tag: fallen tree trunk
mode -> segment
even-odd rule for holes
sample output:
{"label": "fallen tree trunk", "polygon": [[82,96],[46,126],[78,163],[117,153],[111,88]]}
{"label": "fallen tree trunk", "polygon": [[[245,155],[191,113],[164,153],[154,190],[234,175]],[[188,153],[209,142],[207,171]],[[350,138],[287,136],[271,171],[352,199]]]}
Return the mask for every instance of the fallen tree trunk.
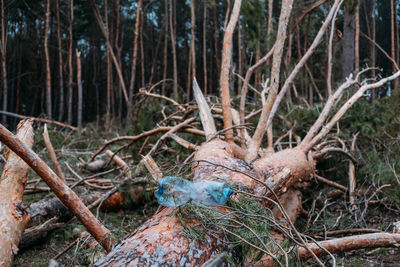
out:
{"label": "fallen tree trunk", "polygon": [[[114,248],[106,257],[95,264],[95,266],[117,266],[128,263],[132,266],[140,264],[148,266],[155,264],[169,264],[175,266],[181,266],[187,264],[191,266],[199,266],[208,260],[214,252],[225,248],[222,232],[218,235],[204,231],[204,242],[191,240],[185,233],[185,228],[200,224],[197,220],[187,220],[183,226],[178,215],[176,216],[178,209],[169,207],[156,214],[128,238]],[[203,143],[194,155],[192,170],[192,176],[194,181],[202,179],[225,181],[229,183],[237,184],[253,191],[262,193],[264,187],[263,183],[281,185],[281,181],[274,180],[275,176],[283,178],[288,182],[279,187],[276,192],[284,193],[293,180],[297,181],[308,178],[312,170],[313,164],[308,162],[304,152],[299,149],[288,150],[276,153],[268,159],[261,159],[255,162],[253,167],[242,160],[234,157],[234,151],[231,145],[219,139],[215,139],[207,143]],[[290,171],[289,177],[276,175],[283,167],[289,167]],[[282,159],[290,157],[297,160],[286,162]],[[295,215],[291,220],[295,221]],[[222,212],[226,211],[221,207]]]}
{"label": "fallen tree trunk", "polygon": [[[29,226],[37,225],[46,221],[54,217],[58,217],[60,221],[65,221],[71,218],[73,215],[63,203],[57,198],[53,198],[49,199],[45,199],[32,204],[26,209],[30,213],[31,219]],[[86,207],[103,197],[103,193],[96,192],[88,195],[80,196],[81,201],[83,202]],[[113,197],[111,196],[110,198],[105,200],[99,209],[104,210],[114,209],[119,206],[120,208],[123,203],[122,202],[118,203],[112,201]],[[118,192],[113,194],[119,194]]]}
{"label": "fallen tree trunk", "polygon": [[[11,266],[11,262],[18,251],[18,246],[23,231],[29,221],[30,217],[22,203],[22,199],[25,185],[26,185],[29,166],[18,156],[12,152],[9,155],[0,180],[0,193],[1,191],[0,203],[0,266]],[[18,130],[17,137],[23,141],[27,147],[32,147],[33,143],[33,135],[32,120],[27,120],[19,123],[17,127]]]}

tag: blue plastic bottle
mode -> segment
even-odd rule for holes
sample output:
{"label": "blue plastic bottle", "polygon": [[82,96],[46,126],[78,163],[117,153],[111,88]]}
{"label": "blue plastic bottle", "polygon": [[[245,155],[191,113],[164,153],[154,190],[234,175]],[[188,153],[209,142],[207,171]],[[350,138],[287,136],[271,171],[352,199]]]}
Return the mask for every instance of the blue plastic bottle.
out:
{"label": "blue plastic bottle", "polygon": [[200,204],[212,206],[225,205],[233,191],[229,187],[226,183],[224,183],[208,180],[201,180],[194,182],[178,177],[168,176],[159,180],[158,184],[158,188],[155,192],[155,195],[158,200],[158,203],[165,206],[176,207],[185,204],[191,199],[196,204]]}

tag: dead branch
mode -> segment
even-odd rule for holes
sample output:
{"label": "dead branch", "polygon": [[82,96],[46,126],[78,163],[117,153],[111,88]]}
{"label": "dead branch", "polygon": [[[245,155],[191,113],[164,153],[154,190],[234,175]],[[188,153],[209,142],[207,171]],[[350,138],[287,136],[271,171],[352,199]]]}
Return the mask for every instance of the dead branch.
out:
{"label": "dead branch", "polygon": [[171,98],[166,97],[166,96],[154,93],[151,93],[151,92],[144,89],[141,89],[138,95],[143,95],[150,96],[155,98],[159,98],[171,103],[175,106],[182,112],[184,112],[186,109],[180,104],[173,99]]}
{"label": "dead branch", "polygon": [[114,153],[110,150],[106,150],[106,155],[111,159],[119,166],[121,167],[127,177],[132,177],[132,172],[127,163]]}
{"label": "dead branch", "polygon": [[33,246],[42,241],[43,243],[44,238],[52,231],[61,228],[65,226],[65,223],[49,223],[51,224],[41,225],[39,226],[26,229],[22,235],[21,240],[19,246],[19,248],[28,248]]}
{"label": "dead branch", "polygon": [[[239,17],[240,10],[241,4],[241,0],[235,0],[234,4],[229,21],[225,31],[223,42],[223,47],[221,64],[220,81],[221,94],[222,104],[224,123],[224,128],[228,128],[232,127],[232,118],[230,101],[231,101],[229,90],[229,77],[231,64],[232,44],[232,38],[235,27]],[[226,141],[231,142],[233,138],[233,130],[226,131]]]}
{"label": "dead branch", "polygon": [[315,174],[314,177],[317,180],[324,183],[336,188],[344,192],[348,191],[346,187],[334,182],[330,180]]}
{"label": "dead branch", "polygon": [[[309,144],[304,144],[306,145],[302,148],[306,151],[308,151],[324,137],[327,135],[332,128],[346,112],[356,101],[362,97],[367,90],[371,90],[382,86],[389,81],[396,79],[400,76],[400,71],[397,72],[390,76],[382,79],[379,81],[374,83],[368,84],[367,83],[361,86],[357,91],[339,110],[325,126],[321,130],[310,142]],[[302,145],[304,143],[304,139],[303,141]]]}
{"label": "dead branch", "polygon": [[314,3],[303,12],[300,16],[295,22],[292,27],[290,31],[290,34],[293,34],[294,31],[299,24],[305,16],[326,2],[328,1],[326,0],[320,0]]}
{"label": "dead branch", "polygon": [[200,88],[199,87],[196,79],[194,77],[193,84],[193,93],[200,112],[200,117],[204,131],[206,135],[206,140],[208,141],[209,140],[211,136],[215,135],[216,131],[216,126],[209,107]]}
{"label": "dead branch", "polygon": [[147,154],[141,161],[141,163],[144,164],[144,165],[151,175],[154,181],[157,181],[164,176],[157,164],[151,156],[151,155]]}
{"label": "dead branch", "polygon": [[271,74],[271,83],[269,89],[268,97],[265,104],[263,106],[262,112],[257,126],[254,134],[248,146],[246,157],[246,161],[249,162],[257,158],[259,149],[265,132],[267,129],[266,125],[269,114],[274,103],[277,95],[279,85],[279,81],[280,69],[284,45],[286,38],[288,24],[293,4],[293,0],[283,0],[282,3],[281,12],[279,20],[279,24],[278,28],[277,37],[273,54],[273,58]]}
{"label": "dead branch", "polygon": [[[163,132],[169,131],[174,127],[165,126],[161,126],[148,131],[142,132],[141,134],[134,136],[127,136],[117,137],[109,141],[106,141],[102,147],[91,156],[91,160],[92,160],[102,152],[106,149],[107,146],[116,142],[125,141],[131,141],[133,142],[144,137],[150,136],[158,133]],[[180,130],[183,132],[191,133],[196,135],[205,136],[205,132],[194,128],[184,128]]]}
{"label": "dead branch", "polygon": [[47,124],[44,125],[44,130],[42,135],[48,152],[54,169],[57,175],[64,181],[65,181],[62,171],[53,147],[49,136],[47,128]]}
{"label": "dead branch", "polygon": [[182,128],[193,122],[196,119],[194,118],[189,118],[183,122],[173,127],[166,133],[158,139],[156,143],[148,153],[147,155],[153,155],[163,143],[169,136],[169,135],[178,131]]}
{"label": "dead branch", "polygon": [[85,168],[91,172],[96,172],[102,169],[106,166],[106,162],[102,160],[98,159],[98,160],[93,161],[85,164]]}
{"label": "dead branch", "polygon": [[361,74],[370,69],[366,69],[357,74],[356,78],[354,80],[352,75],[349,76],[344,83],[340,85],[338,89],[334,92],[334,94],[330,96],[324,106],[324,107],[316,121],[315,121],[313,125],[307,133],[302,142],[302,145],[306,145],[307,143],[311,142],[312,138],[317,134],[320,128],[321,128],[328,116],[330,111],[335,103],[337,103],[340,98],[345,90],[353,85],[358,83],[358,80],[361,75]]}
{"label": "dead branch", "polygon": [[[382,233],[371,233],[373,234],[368,234],[339,238],[325,241],[321,241],[316,243],[311,243],[307,244],[308,248],[312,250],[316,255],[321,255],[326,253],[325,250],[326,250],[332,253],[344,252],[354,250],[368,248],[391,247],[398,247],[400,244],[400,234]],[[306,249],[301,247],[297,249],[298,254],[302,259],[306,259],[311,257],[311,255]]]}
{"label": "dead branch", "polygon": [[326,154],[333,152],[337,152],[342,154],[349,158],[350,160],[353,164],[357,164],[357,160],[355,159],[353,155],[352,155],[348,152],[341,148],[335,147],[328,147],[321,149],[321,150],[314,153],[313,152],[313,157],[316,159],[321,157],[325,155]]}
{"label": "dead branch", "polygon": [[[23,160],[14,153],[10,153],[0,179],[0,190],[1,194],[0,203],[0,227],[1,231],[0,236],[0,266],[11,266],[11,262],[18,251],[18,245],[20,241],[22,233],[30,219],[30,216],[23,205],[22,200],[24,190],[27,180],[27,176],[29,167],[25,164]],[[17,127],[18,130],[17,137],[21,139],[25,147],[30,148],[33,144],[33,135],[32,120],[26,120],[20,122]],[[2,133],[0,133],[0,139],[2,139]],[[5,142],[3,143],[7,145],[9,145]]]}
{"label": "dead branch", "polygon": [[320,237],[331,236],[347,234],[362,233],[378,233],[382,232],[381,230],[368,228],[356,228],[352,229],[346,229],[329,231],[323,232],[315,233],[309,236],[314,238],[316,237]]}
{"label": "dead branch", "polygon": [[395,70],[399,70],[399,67],[395,59],[388,54],[380,45],[373,40],[367,35],[364,33],[360,31],[361,36],[365,38],[369,41],[373,43],[386,57],[390,60],[395,68]]}
{"label": "dead branch", "polygon": [[63,128],[67,128],[74,131],[77,131],[77,127],[76,127],[66,124],[56,121],[47,119],[39,118],[28,116],[18,114],[6,111],[0,110],[0,114],[12,117],[18,118],[23,120],[25,119],[29,119],[38,122],[52,124],[56,125]]}
{"label": "dead branch", "polygon": [[87,208],[78,197],[47,165],[42,159],[17,137],[7,130],[4,126],[0,124],[0,140],[5,144],[27,163],[46,183],[60,199],[78,218],[96,240],[103,246],[106,251],[110,251],[113,244],[112,236],[109,230],[105,228]]}
{"label": "dead branch", "polygon": [[[57,198],[53,198],[49,199],[44,199],[34,203],[29,206],[27,210],[31,215],[31,220],[29,224],[31,226],[40,224],[50,218],[57,217],[62,221],[68,220],[73,215],[69,211],[67,207]],[[87,206],[91,204],[104,195],[105,194],[97,192],[91,194],[80,196],[79,197],[83,203]],[[106,208],[108,203],[104,203],[104,208]]]}
{"label": "dead branch", "polygon": [[[355,174],[355,165],[353,161],[349,161],[349,170],[348,174],[349,178],[349,199],[351,206],[351,208],[354,210],[356,208],[355,201],[355,189],[356,185]],[[351,153],[354,153],[355,149],[356,140],[359,133],[358,131],[357,133],[353,135],[353,138],[350,150]]]}
{"label": "dead branch", "polygon": [[192,150],[194,151],[198,149],[198,146],[193,144],[186,140],[172,133],[168,136],[182,146],[190,150]]}
{"label": "dead branch", "polygon": [[243,124],[245,121],[245,106],[250,79],[255,70],[261,66],[268,61],[268,60],[272,55],[274,51],[275,46],[275,44],[263,58],[262,58],[247,70],[243,85],[240,92],[241,96],[240,97],[240,107],[239,111],[240,115],[240,124]]}
{"label": "dead branch", "polygon": [[329,23],[333,18],[334,14],[336,14],[336,10],[338,10],[343,0],[335,0],[335,1],[329,13],[311,45],[300,61],[297,64],[289,76],[285,81],[284,85],[282,86],[281,90],[276,98],[268,118],[265,129],[270,125],[275,114],[279,106],[279,105],[290,86],[294,79],[298,73],[308,60],[311,56],[320,42],[327,28]]}

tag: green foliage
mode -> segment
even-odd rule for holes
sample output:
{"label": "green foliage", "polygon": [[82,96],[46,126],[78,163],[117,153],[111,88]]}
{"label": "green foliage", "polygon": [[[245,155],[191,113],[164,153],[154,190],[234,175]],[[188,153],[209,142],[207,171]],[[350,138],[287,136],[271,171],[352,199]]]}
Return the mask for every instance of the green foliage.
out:
{"label": "green foliage", "polygon": [[257,42],[262,42],[263,44],[267,41],[261,36],[265,36],[266,32],[266,25],[267,27],[266,18],[264,13],[265,7],[265,1],[261,0],[250,0],[248,1],[244,1],[241,9],[241,13],[243,17],[243,22],[244,26],[249,42],[253,50]]}
{"label": "green foliage", "polygon": [[[213,207],[198,205],[189,202],[189,203],[179,208],[178,217],[185,230],[186,235],[192,240],[204,240],[203,231],[198,225],[206,228],[208,233],[224,233],[226,238],[225,242],[228,243],[230,248],[238,250],[243,257],[250,257],[256,261],[263,253],[259,248],[263,250],[272,251],[276,252],[278,248],[270,241],[269,233],[273,227],[271,224],[271,216],[265,209],[258,199],[250,195],[238,193],[237,195],[232,197],[228,203],[227,210],[223,211],[218,207]],[[193,219],[199,220],[194,226],[187,226],[193,224]]]}

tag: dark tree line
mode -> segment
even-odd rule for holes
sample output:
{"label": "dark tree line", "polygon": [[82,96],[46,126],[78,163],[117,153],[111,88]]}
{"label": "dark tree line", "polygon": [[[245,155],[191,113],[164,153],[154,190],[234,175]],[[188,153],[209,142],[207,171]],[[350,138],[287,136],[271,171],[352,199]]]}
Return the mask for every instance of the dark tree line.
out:
{"label": "dark tree line", "polygon": [[[42,116],[80,126],[84,123],[103,118],[107,129],[113,117],[130,125],[134,111],[135,95],[141,87],[148,89],[159,81],[164,81],[155,87],[154,92],[174,98],[182,102],[192,99],[191,91],[192,79],[196,77],[205,94],[218,94],[221,65],[222,38],[233,1],[199,0],[185,1],[167,0],[163,1],[121,0],[112,1],[50,0],[43,1],[1,0],[1,110],[25,115]],[[382,67],[386,74],[396,70],[399,59],[398,45],[399,41],[399,1],[353,0],[345,2],[336,22],[333,44],[334,82],[339,82],[350,73],[359,70],[365,65]],[[232,98],[240,92],[246,70],[268,52],[274,42],[281,1],[265,0],[248,0],[243,3],[238,25],[233,35],[233,44],[230,74],[232,78],[230,86]],[[284,51],[283,73],[288,73],[309,47],[332,3],[326,0],[315,1],[297,0],[290,19],[288,39]],[[324,36],[325,45],[320,46],[302,71],[288,97],[293,101],[305,101],[310,105],[325,98],[329,92],[326,83],[327,76],[329,33]],[[268,77],[261,67],[253,76],[251,83],[257,90]],[[2,123],[15,123],[13,119],[3,116]],[[396,80],[390,89],[397,85]]]}

